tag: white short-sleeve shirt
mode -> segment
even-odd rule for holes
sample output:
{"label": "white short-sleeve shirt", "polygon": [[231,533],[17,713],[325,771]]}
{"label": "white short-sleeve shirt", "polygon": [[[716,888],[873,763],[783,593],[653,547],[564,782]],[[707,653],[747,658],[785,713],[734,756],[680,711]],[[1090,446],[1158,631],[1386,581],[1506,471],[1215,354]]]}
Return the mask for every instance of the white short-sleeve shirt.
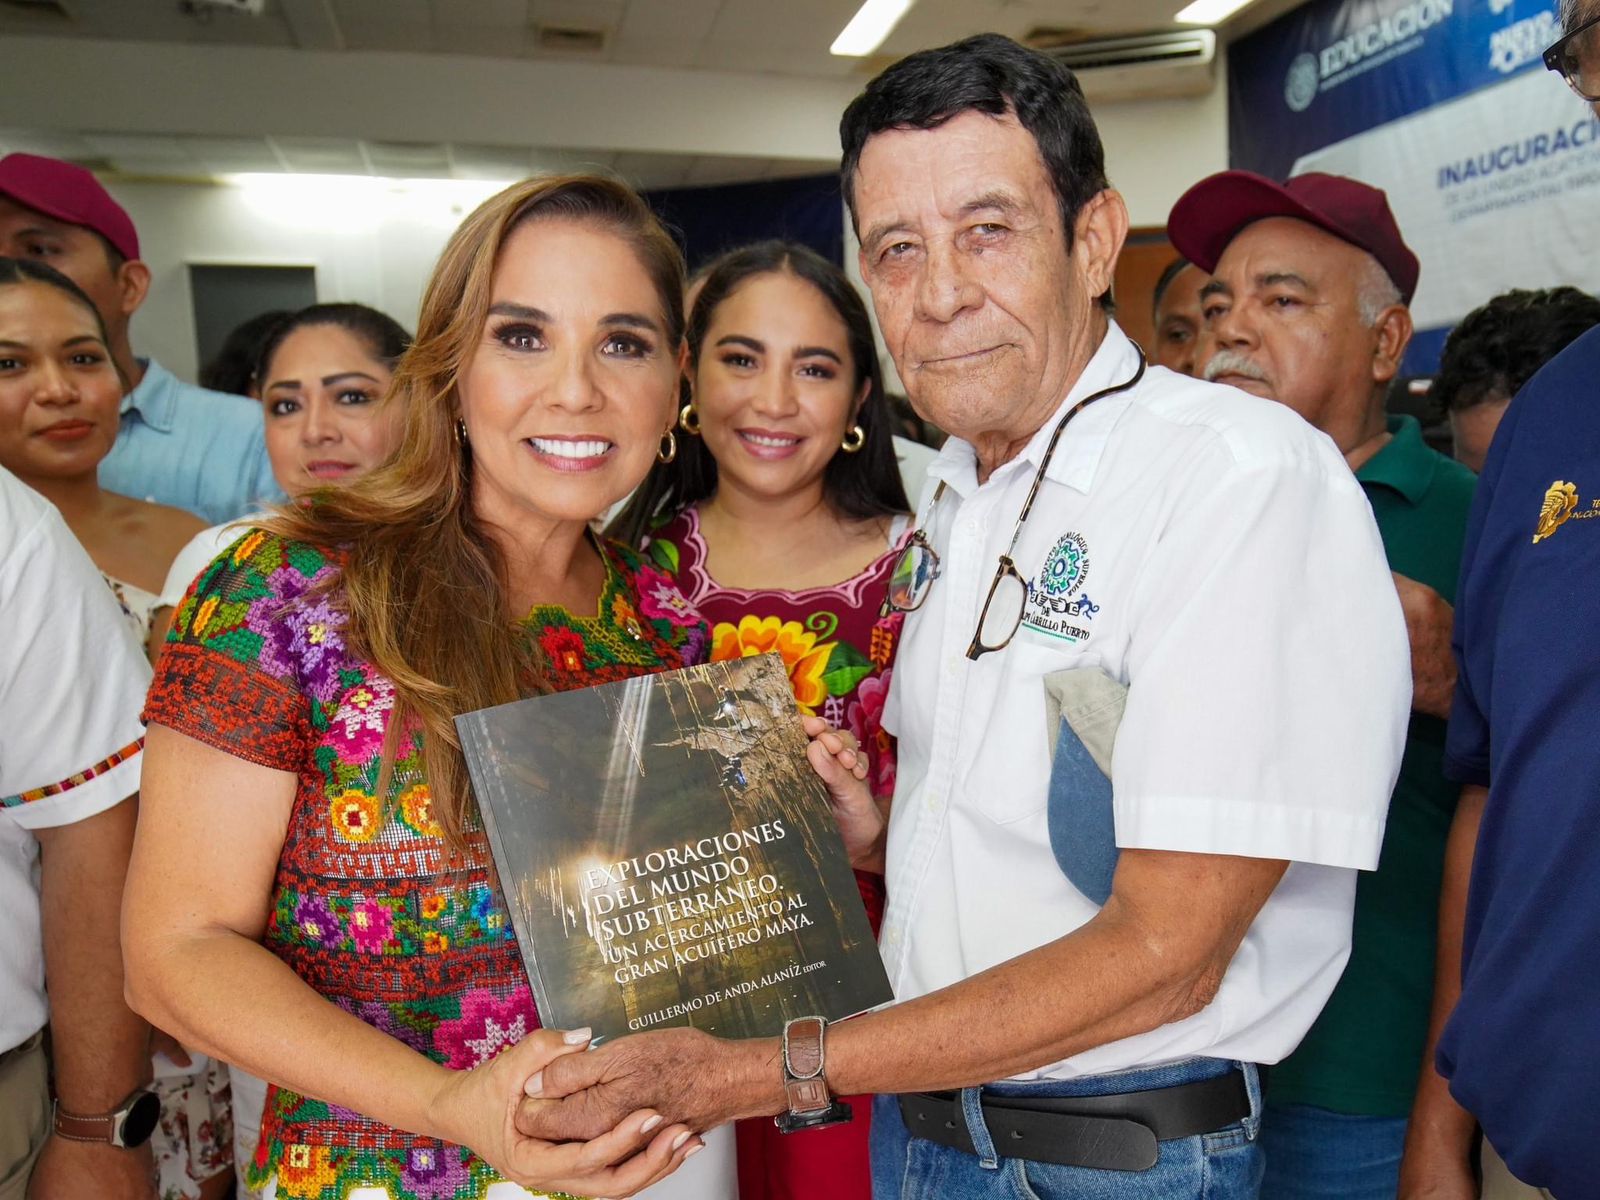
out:
{"label": "white short-sleeve shirt", "polygon": [[111,808],[138,790],[143,730],[139,717],[151,670],[127,634],[123,615],[101,576],[50,503],[0,469],[0,658],[0,934],[0,1053],[23,1042],[46,1021],[39,895],[38,844],[31,831],[70,824]]}
{"label": "white short-sleeve shirt", "polygon": [[1132,376],[1136,348],[1114,324],[1058,412],[1020,455],[979,485],[973,448],[953,438],[931,468],[919,519],[941,559],[941,575],[905,626],[884,724],[899,737],[898,778],[887,843],[888,906],[880,944],[898,1000],[917,998],[1068,935],[1099,911],[1067,878],[1051,851],[1045,810],[1054,734],[1045,721],[1045,675],[1094,666],[1129,688],[1111,766],[1117,846],[1286,859],[1290,869],[1247,933],[1211,1005],[1191,1017],[1026,1074],[1064,1079],[1200,1056],[1275,1063],[1297,1045],[1328,997],[1348,958],[1356,870],[1375,868],[1410,707],[1409,653],[1403,619],[1370,506],[1334,444],[1285,407],[1152,366],[1136,388],[1092,403],[1072,420],[1058,445],[1013,557],[1033,586],[1023,623],[1007,648],[971,662],[964,652],[1056,420],[1076,400]]}
{"label": "white short-sleeve shirt", "polygon": [[209,527],[195,534],[173,560],[157,601],[157,607],[176,607],[180,605],[196,579],[218,556],[246,534],[253,526],[254,518],[247,516],[238,520]]}

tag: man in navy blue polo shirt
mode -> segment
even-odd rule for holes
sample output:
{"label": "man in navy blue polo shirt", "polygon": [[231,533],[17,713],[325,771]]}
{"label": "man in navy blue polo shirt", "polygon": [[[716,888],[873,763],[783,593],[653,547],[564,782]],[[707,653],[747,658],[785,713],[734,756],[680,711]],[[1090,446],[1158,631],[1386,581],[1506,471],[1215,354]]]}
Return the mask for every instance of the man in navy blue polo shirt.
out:
{"label": "man in navy blue polo shirt", "polygon": [[1463,933],[1461,995],[1439,1044],[1438,1069],[1518,1178],[1565,1196],[1591,1195],[1600,1173],[1600,1140],[1594,1133],[1600,1106],[1600,990],[1594,977],[1600,946],[1600,643],[1600,329],[1581,337],[1530,381],[1510,407],[1485,466],[1469,526],[1454,638],[1461,671],[1447,741],[1446,771],[1466,783],[1487,788]]}
{"label": "man in navy blue polo shirt", "polygon": [[[1518,1180],[1565,1200],[1595,1195],[1600,1173],[1600,1062],[1600,993],[1595,974],[1600,948],[1600,617],[1600,330],[1590,330],[1538,372],[1514,399],[1489,451],[1470,516],[1457,601],[1454,643],[1460,672],[1447,737],[1445,771],[1465,786],[1451,837],[1441,927],[1440,1011],[1448,1011],[1453,976],[1448,925],[1460,931],[1460,993],[1439,1040],[1436,1065],[1454,1098],[1479,1122],[1485,1136],[1485,1196],[1502,1186],[1494,1177],[1501,1158]],[[1600,2],[1582,0],[1562,5],[1566,36],[1546,53],[1546,63],[1600,111]],[[1464,920],[1452,908],[1450,877],[1471,864]],[[1438,1169],[1417,1184],[1441,1195]],[[1470,1177],[1448,1194],[1472,1195]]]}

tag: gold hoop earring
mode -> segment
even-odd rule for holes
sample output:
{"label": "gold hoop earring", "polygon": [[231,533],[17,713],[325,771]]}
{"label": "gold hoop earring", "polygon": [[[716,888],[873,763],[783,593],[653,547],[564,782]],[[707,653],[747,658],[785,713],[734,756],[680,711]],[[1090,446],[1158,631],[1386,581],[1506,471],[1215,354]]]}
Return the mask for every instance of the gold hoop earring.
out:
{"label": "gold hoop earring", "polygon": [[686,434],[699,437],[701,430],[698,414],[692,402],[685,404],[680,411],[678,419],[678,427]]}
{"label": "gold hoop earring", "polygon": [[663,434],[658,448],[657,461],[662,464],[671,464],[677,456],[677,443],[673,429],[669,428]]}
{"label": "gold hoop earring", "polygon": [[844,453],[853,454],[861,450],[865,443],[866,437],[864,429],[859,424],[855,424],[846,434],[841,443],[841,449]]}

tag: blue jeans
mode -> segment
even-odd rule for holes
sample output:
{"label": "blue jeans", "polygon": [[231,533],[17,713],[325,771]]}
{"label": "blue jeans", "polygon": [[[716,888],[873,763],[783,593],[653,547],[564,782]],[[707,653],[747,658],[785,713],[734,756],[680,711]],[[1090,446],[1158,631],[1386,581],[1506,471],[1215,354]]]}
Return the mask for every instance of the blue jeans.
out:
{"label": "blue jeans", "polygon": [[[1255,1065],[1243,1065],[1251,1104],[1250,1117],[1216,1132],[1160,1142],[1158,1162],[1147,1171],[1131,1172],[1069,1167],[998,1156],[976,1103],[981,1089],[965,1088],[961,1098],[977,1153],[972,1154],[909,1135],[894,1096],[878,1096],[874,1103],[871,1147],[874,1200],[1256,1200],[1261,1180],[1262,1158],[1256,1139],[1260,1116],[1260,1092]],[[1216,1059],[1197,1059],[1165,1066],[1063,1081],[1013,1082],[985,1086],[982,1093],[1010,1096],[1092,1096],[1153,1089],[1218,1076],[1241,1065]]]}
{"label": "blue jeans", "polygon": [[1261,1194],[1263,1200],[1393,1200],[1397,1194],[1400,1163],[1409,1118],[1350,1115],[1304,1104],[1267,1104],[1261,1124],[1261,1143],[1266,1161],[1266,1172]]}

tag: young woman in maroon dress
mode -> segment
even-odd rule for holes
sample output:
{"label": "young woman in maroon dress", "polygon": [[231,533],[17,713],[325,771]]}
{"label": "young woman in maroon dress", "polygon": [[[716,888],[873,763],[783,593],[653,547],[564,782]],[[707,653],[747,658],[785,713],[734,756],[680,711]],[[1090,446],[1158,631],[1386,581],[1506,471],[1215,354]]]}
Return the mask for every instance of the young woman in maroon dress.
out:
{"label": "young woman in maroon dress", "polygon": [[[655,563],[675,574],[679,588],[712,626],[712,661],[779,651],[801,709],[853,733],[866,752],[873,791],[886,806],[894,788],[894,747],[881,722],[902,615],[878,615],[910,514],[892,448],[890,421],[870,325],[863,303],[843,271],[802,246],[771,241],[731,252],[707,271],[689,323],[691,401],[680,414],[680,451],[674,463],[658,464],[617,524],[622,540],[642,545]],[[741,1200],[869,1200],[868,1099],[857,1097],[854,1122],[788,1138],[767,1121],[740,1122],[738,1144]],[[882,916],[882,877],[857,875],[874,930]]]}

